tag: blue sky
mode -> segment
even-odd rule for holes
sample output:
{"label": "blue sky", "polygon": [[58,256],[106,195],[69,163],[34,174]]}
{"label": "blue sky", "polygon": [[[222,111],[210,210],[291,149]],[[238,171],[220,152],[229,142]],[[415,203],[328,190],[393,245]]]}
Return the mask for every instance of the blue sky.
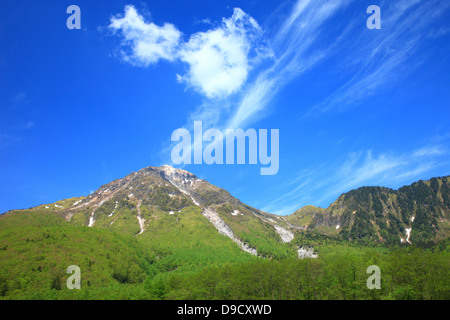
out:
{"label": "blue sky", "polygon": [[[361,186],[378,185],[395,188],[423,179],[450,174],[450,3],[446,1],[360,1],[354,0],[322,1],[221,1],[67,1],[47,2],[4,0],[0,7],[0,212],[33,206],[75,196],[86,195],[102,185],[145,167],[171,164],[171,133],[178,128],[192,129],[194,121],[203,121],[204,128],[280,129],[280,166],[277,175],[260,176],[260,165],[187,165],[183,168],[228,191],[245,203],[272,213],[289,214],[305,205],[327,206],[342,193]],[[73,3],[81,8],[81,30],[66,29],[67,7]],[[368,30],[366,8],[377,4],[381,9],[381,30]]]}

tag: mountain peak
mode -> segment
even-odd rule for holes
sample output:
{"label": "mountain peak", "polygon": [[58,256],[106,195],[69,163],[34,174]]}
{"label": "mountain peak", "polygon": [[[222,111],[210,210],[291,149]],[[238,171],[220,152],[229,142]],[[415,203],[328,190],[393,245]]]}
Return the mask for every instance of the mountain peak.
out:
{"label": "mountain peak", "polygon": [[191,179],[197,179],[197,177],[193,174],[192,173],[182,169],[171,167],[173,166],[168,165],[164,165],[160,167],[151,167],[151,169],[158,171],[163,172],[165,176],[174,177],[183,177]]}
{"label": "mountain peak", "polygon": [[158,174],[164,179],[169,181],[173,185],[179,189],[181,188],[182,192],[187,190],[188,188],[192,188],[196,189],[198,187],[198,183],[205,180],[199,179],[192,173],[182,169],[176,168],[168,165],[164,165],[160,167],[151,167],[142,170],[145,172],[149,170]]}

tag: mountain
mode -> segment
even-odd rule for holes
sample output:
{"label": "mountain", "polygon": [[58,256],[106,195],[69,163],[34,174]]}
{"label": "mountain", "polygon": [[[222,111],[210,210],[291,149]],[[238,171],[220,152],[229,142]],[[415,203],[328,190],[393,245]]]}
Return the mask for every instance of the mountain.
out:
{"label": "mountain", "polygon": [[[103,186],[88,196],[70,198],[24,210],[12,210],[0,216],[0,297],[51,299],[57,298],[72,299],[76,297],[86,299],[109,298],[130,299],[131,295],[147,300],[149,290],[158,285],[167,274],[174,272],[181,274],[197,271],[207,266],[219,266],[231,263],[244,263],[266,258],[270,259],[297,258],[296,245],[283,241],[281,227],[273,223],[279,218],[246,205],[225,191],[186,171],[164,166],[145,168]],[[65,271],[69,265],[78,265],[83,271],[83,287],[90,290],[71,293],[60,289],[65,289]],[[144,278],[150,289],[142,289]],[[152,298],[159,297],[157,292]],[[129,286],[133,293],[127,291]]]}
{"label": "mountain", "polygon": [[414,241],[424,242],[432,240],[437,241],[447,238],[450,233],[450,176],[440,178],[433,178],[428,181],[418,181],[409,186],[405,186],[397,190],[380,187],[363,187],[349,192],[342,195],[326,209],[309,206],[299,209],[291,215],[286,217],[286,220],[296,227],[313,232],[338,237],[344,240],[361,240],[394,243],[398,242],[410,244]]}
{"label": "mountain", "polygon": [[[12,299],[267,299],[370,299],[378,297],[402,299],[431,299],[448,298],[449,286],[447,279],[449,255],[449,177],[421,181],[397,190],[378,187],[364,187],[343,194],[326,209],[308,206],[284,217],[264,212],[243,203],[228,192],[184,170],[163,166],[145,168],[103,186],[88,196],[70,198],[24,210],[12,210],[0,216],[0,298]],[[367,265],[383,263],[384,282],[389,289],[375,293],[366,291]],[[76,264],[82,271],[82,290],[66,290],[66,268]],[[432,241],[438,243],[435,252],[422,251],[410,244]],[[426,274],[429,281],[425,289],[420,275]],[[373,244],[384,242],[391,246]]]}
{"label": "mountain", "polygon": [[[184,240],[190,239],[195,242],[194,232],[198,240],[202,230],[213,230],[238,245],[241,250],[252,255],[269,258],[277,258],[304,254],[304,250],[294,240],[297,235],[319,234],[342,240],[354,241],[400,243],[410,244],[414,241],[437,241],[447,238],[450,232],[450,177],[434,178],[428,181],[420,181],[396,190],[382,187],[365,187],[350,191],[342,195],[326,209],[312,206],[306,206],[285,217],[267,213],[247,205],[235,198],[228,192],[182,169],[176,169],[166,165],[161,167],[148,167],[105,185],[86,197],[71,198],[25,210],[12,212],[28,212],[53,213],[64,218],[69,224],[106,229],[126,235],[144,238],[151,242],[161,241],[174,231],[179,232],[172,238],[175,242],[181,229],[189,226],[190,230]],[[204,242],[216,241],[206,237]]]}
{"label": "mountain", "polygon": [[[284,218],[258,210],[247,205],[232,196],[225,190],[215,186],[187,171],[166,166],[161,167],[148,167],[105,185],[86,197],[73,198],[39,206],[21,212],[53,213],[62,217],[71,224],[106,229],[126,235],[140,237],[152,242],[168,241],[169,235],[173,235],[171,239],[175,242],[179,240],[184,245],[191,242],[198,242],[200,238],[205,238],[205,243],[217,242],[216,232],[235,243],[243,251],[255,256],[274,258],[295,256],[298,249],[288,243],[295,237]],[[179,236],[181,229],[187,229],[188,234],[183,239]],[[204,237],[212,227],[215,231],[212,237]]]}

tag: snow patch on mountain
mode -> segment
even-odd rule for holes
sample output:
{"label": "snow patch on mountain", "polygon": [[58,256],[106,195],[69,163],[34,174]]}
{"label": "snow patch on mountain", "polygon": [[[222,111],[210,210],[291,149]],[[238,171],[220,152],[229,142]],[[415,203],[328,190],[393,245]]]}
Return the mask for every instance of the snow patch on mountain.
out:
{"label": "snow patch on mountain", "polygon": [[88,227],[93,227],[94,223],[95,223],[94,216],[94,211],[93,211],[90,217]]}
{"label": "snow patch on mountain", "polygon": [[[117,193],[126,189],[133,180],[133,178],[125,177],[114,182],[115,186],[110,187],[115,189],[111,192],[110,188],[106,189],[108,191],[108,195],[101,195],[100,191],[97,196],[93,198],[92,194],[88,196],[89,201],[79,204],[75,205],[75,204],[71,206],[70,211],[66,216],[66,220],[70,221],[73,215],[79,209],[90,206],[92,203],[96,209],[97,208],[107,201],[113,198]],[[99,202],[96,204],[97,200]]]}
{"label": "snow patch on mountain", "polygon": [[312,248],[307,248],[301,247],[301,248],[297,250],[298,254],[298,258],[300,259],[311,258],[318,258],[318,255],[316,254],[314,254],[314,249]]}
{"label": "snow patch on mountain", "polygon": [[193,202],[196,206],[200,206],[200,204],[194,199],[190,193],[180,188],[178,188],[181,192],[189,196]]}
{"label": "snow patch on mountain", "polygon": [[240,246],[242,250],[251,254],[257,256],[257,250],[249,246],[236,237],[235,236],[232,230],[223,220],[215,210],[208,208],[203,211],[203,215],[215,226],[219,233],[228,237]]}
{"label": "snow patch on mountain", "polygon": [[113,210],[108,216],[109,217],[111,217],[114,213],[118,206],[118,202],[116,200],[115,205],[115,206]]}
{"label": "snow patch on mountain", "polygon": [[410,245],[412,243],[409,241],[410,235],[412,228],[407,228],[405,229],[407,238],[406,239],[406,243],[407,241]]}
{"label": "snow patch on mountain", "polygon": [[197,182],[202,180],[197,178],[191,173],[181,169],[176,169],[167,165],[161,167],[163,174],[167,180],[181,192],[189,196],[196,206],[201,206],[184,187],[191,187]]}
{"label": "snow patch on mountain", "polygon": [[289,230],[278,225],[274,225],[274,227],[276,231],[280,236],[283,243],[287,243],[291,242],[294,238],[294,236],[293,232],[289,231]]}
{"label": "snow patch on mountain", "polygon": [[143,233],[145,230],[145,219],[141,218],[138,214],[137,218],[139,223],[140,229],[139,235]]}
{"label": "snow patch on mountain", "polygon": [[137,214],[138,212],[137,218],[139,223],[140,229],[139,235],[143,233],[145,230],[145,219],[142,218],[141,214],[140,207],[142,203],[142,200],[139,200],[136,206]]}

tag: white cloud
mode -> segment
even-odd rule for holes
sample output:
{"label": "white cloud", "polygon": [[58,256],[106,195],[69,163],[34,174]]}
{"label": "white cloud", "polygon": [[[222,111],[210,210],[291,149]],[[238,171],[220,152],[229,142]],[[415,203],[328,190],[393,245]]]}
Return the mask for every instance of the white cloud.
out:
{"label": "white cloud", "polygon": [[176,27],[171,24],[166,23],[162,26],[158,26],[153,23],[147,23],[144,19],[136,10],[133,6],[129,5],[125,7],[125,13],[123,17],[115,17],[111,18],[110,29],[116,32],[121,31],[123,36],[122,51],[123,59],[135,65],[148,66],[162,59],[172,61],[177,58],[177,51],[182,33]]}
{"label": "white cloud", "polygon": [[[227,112],[228,118],[222,119],[223,109],[219,106],[216,112],[217,103],[211,101],[209,107],[203,104],[194,111],[197,120],[214,119],[216,124],[222,127],[233,128],[241,127],[264,116],[267,106],[273,97],[286,83],[312,67],[327,56],[327,52],[333,47],[333,43],[317,47],[318,41],[325,33],[323,26],[334,14],[349,4],[351,0],[341,0],[336,2],[299,0],[272,39],[271,46],[267,44],[260,26],[254,19],[239,8],[235,8],[232,17],[223,19],[217,28],[191,35],[187,43],[180,40],[181,34],[174,26],[165,24],[163,28],[145,22],[132,6],[127,6],[124,18],[112,18],[111,28],[122,31],[124,38],[124,48],[131,47],[131,53],[124,54],[124,58],[128,61],[146,66],[161,59],[173,60],[178,59],[187,64],[189,68],[185,74],[177,74],[177,80],[198,91],[208,98],[220,98],[229,97],[242,90],[242,94],[235,107]],[[267,57],[273,58],[273,64],[256,74],[255,79],[244,87],[252,69]],[[157,30],[166,35],[162,30],[170,29],[172,37],[167,37],[167,46],[161,47],[155,43],[153,33]]]}
{"label": "white cloud", "polygon": [[235,7],[232,17],[227,19],[223,19],[221,26],[215,29],[204,32],[200,32],[192,35],[187,43],[185,43],[179,53],[180,59],[189,65],[189,70],[187,74],[183,76],[178,76],[178,80],[185,83],[199,90],[209,98],[228,96],[238,91],[247,79],[249,71],[252,66],[252,59],[256,59],[259,55],[254,53],[258,42],[262,34],[262,30],[255,20],[240,9]]}
{"label": "white cloud", "polygon": [[[239,94],[220,100],[209,99],[192,112],[185,127],[192,128],[192,120],[202,120],[205,129],[213,127],[222,131],[229,128],[243,128],[268,115],[268,105],[283,86],[321,61],[333,47],[335,43],[320,44],[320,39],[328,32],[322,26],[339,11],[347,6],[351,0],[341,0],[331,3],[324,1],[305,1],[299,0],[270,41],[265,39],[261,29],[256,21],[239,9],[235,9],[233,16],[228,19],[223,19],[222,24],[216,29],[193,35],[183,50],[191,55],[187,60],[191,68],[186,76],[178,76],[178,81],[183,81],[203,92],[209,97],[225,96],[240,89]],[[271,57],[267,67],[255,69],[255,75],[250,82],[244,85],[248,72],[262,60]],[[235,73],[223,72],[227,66],[227,60],[233,58]],[[230,49],[228,43],[237,43]],[[246,53],[246,57],[241,53]]]}
{"label": "white cloud", "polygon": [[223,20],[217,28],[193,34],[187,42],[181,41],[182,34],[174,25],[166,23],[162,26],[158,26],[153,23],[147,23],[132,5],[127,5],[125,9],[125,14],[121,17],[113,17],[109,28],[115,32],[121,32],[123,37],[122,48],[123,59],[131,64],[146,67],[161,60],[175,61],[180,60],[188,65],[188,70],[186,74],[182,75],[177,74],[177,80],[197,90],[209,98],[225,97],[237,92],[247,80],[249,72],[253,66],[266,56],[270,55],[270,50],[264,46],[261,40],[263,31],[254,19],[239,8],[235,8],[232,17]]}

